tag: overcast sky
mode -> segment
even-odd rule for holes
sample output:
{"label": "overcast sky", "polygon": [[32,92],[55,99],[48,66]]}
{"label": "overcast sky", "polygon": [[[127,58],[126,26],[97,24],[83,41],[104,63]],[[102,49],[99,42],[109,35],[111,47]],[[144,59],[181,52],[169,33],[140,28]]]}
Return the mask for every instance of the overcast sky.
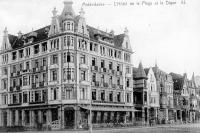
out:
{"label": "overcast sky", "polygon": [[[188,75],[188,78],[191,78],[192,73],[195,72],[195,75],[200,75],[200,4],[200,0],[186,0],[186,5],[177,4],[172,6],[167,5],[147,6],[143,5],[127,6],[114,6],[113,0],[107,1],[109,0],[75,0],[73,6],[77,15],[83,2],[87,3],[102,2],[109,5],[101,7],[97,6],[84,6],[86,22],[87,24],[106,31],[114,30],[116,34],[123,33],[126,26],[129,30],[129,34],[133,51],[135,52],[132,57],[133,65],[137,68],[139,61],[142,61],[144,67],[154,66],[156,60],[159,67],[166,72],[173,72],[182,74],[187,71]],[[18,31],[20,30],[24,33],[30,32],[33,28],[34,30],[50,24],[52,15],[52,10],[55,6],[58,10],[58,14],[60,14],[63,8],[63,0],[0,0],[0,40],[2,43],[2,37],[4,28],[7,27],[9,33],[17,35]],[[140,0],[120,0],[124,2],[135,2]],[[148,1],[157,1],[155,0],[145,0]]]}

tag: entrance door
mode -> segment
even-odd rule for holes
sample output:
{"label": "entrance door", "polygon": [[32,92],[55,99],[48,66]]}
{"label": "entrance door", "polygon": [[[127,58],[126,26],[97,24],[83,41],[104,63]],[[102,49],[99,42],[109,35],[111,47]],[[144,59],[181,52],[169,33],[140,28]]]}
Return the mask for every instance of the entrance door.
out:
{"label": "entrance door", "polygon": [[64,118],[65,122],[65,128],[73,128],[74,126],[74,118],[75,120],[74,115],[75,114],[74,110],[65,110],[64,112],[64,116],[65,120]]}

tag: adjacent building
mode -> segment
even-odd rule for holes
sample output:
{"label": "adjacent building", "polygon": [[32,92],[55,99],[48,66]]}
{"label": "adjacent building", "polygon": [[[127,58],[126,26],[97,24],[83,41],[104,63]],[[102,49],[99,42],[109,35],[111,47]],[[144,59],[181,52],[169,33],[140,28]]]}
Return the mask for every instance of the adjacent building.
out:
{"label": "adjacent building", "polygon": [[157,88],[157,84],[156,80],[152,67],[144,69],[146,73],[147,77],[147,89],[148,93],[147,98],[148,96],[149,113],[149,119],[151,123],[158,123],[158,114],[160,106],[159,100],[160,96],[159,92]]}
{"label": "adjacent building", "polygon": [[134,118],[133,95],[133,83],[131,57],[132,51],[127,28],[126,27],[124,33],[118,35],[114,35],[114,31],[108,32],[103,31],[87,25],[84,16],[84,12],[82,8],[77,16],[72,7],[72,2],[65,1],[62,13],[58,16],[56,8],[52,12],[53,14],[51,24],[47,26],[23,35],[20,31],[17,36],[9,34],[5,28],[0,56],[1,82],[0,97],[1,101],[0,112],[0,126],[10,126],[19,125],[31,127],[35,127],[39,124],[46,125],[50,125],[54,128],[82,128],[87,127],[91,119],[93,126],[98,126],[105,123],[131,123]]}
{"label": "adjacent building", "polygon": [[158,123],[173,123],[174,121],[174,107],[173,90],[173,81],[171,75],[170,75],[163,71],[159,69],[157,65],[156,64],[154,68],[153,66],[153,70],[156,78],[157,88],[159,91],[159,95],[160,93],[159,99],[160,107],[158,115]]}

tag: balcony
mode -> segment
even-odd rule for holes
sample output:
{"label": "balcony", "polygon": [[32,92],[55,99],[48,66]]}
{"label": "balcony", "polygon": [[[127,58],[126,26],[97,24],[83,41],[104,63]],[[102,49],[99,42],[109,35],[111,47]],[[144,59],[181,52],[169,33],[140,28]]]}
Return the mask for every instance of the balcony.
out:
{"label": "balcony", "polygon": [[80,63],[79,67],[81,68],[88,69],[88,65],[83,63]]}
{"label": "balcony", "polygon": [[91,69],[93,71],[98,71],[98,66],[92,66]]}
{"label": "balcony", "polygon": [[18,106],[22,104],[23,103],[12,103],[8,104],[8,106]]}
{"label": "balcony", "polygon": [[123,89],[123,85],[118,85],[118,89]]}
{"label": "balcony", "polygon": [[30,101],[29,104],[43,104],[47,103],[47,100],[38,101],[40,100],[36,101]]}
{"label": "balcony", "polygon": [[40,66],[40,71],[47,71],[47,66]]}
{"label": "balcony", "polygon": [[122,75],[122,71],[117,71],[116,74],[117,76],[121,76]]}
{"label": "balcony", "polygon": [[93,103],[104,103],[117,104],[125,104],[125,102],[121,102],[113,101],[99,100],[93,100]]}
{"label": "balcony", "polygon": [[106,72],[106,68],[102,68],[101,66],[100,71],[101,73],[105,73]]}
{"label": "balcony", "polygon": [[94,81],[96,82],[92,82],[92,86],[99,87],[100,86],[99,81]]}

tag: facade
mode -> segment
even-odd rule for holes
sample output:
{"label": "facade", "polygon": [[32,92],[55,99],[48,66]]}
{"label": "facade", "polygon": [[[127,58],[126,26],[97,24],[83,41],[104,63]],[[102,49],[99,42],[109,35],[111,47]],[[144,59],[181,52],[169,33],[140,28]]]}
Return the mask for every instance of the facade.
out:
{"label": "facade", "polygon": [[2,99],[0,109],[0,126],[12,126],[19,125],[31,127],[35,127],[39,124],[46,125],[50,125],[54,128],[82,128],[87,127],[91,117],[94,127],[106,123],[131,123],[134,117],[133,96],[133,88],[131,56],[132,51],[127,29],[121,34],[115,35],[113,31],[109,33],[102,31],[87,25],[84,16],[84,12],[82,9],[79,15],[76,15],[72,7],[72,2],[65,1],[62,13],[58,15],[56,9],[52,10],[53,15],[51,24],[50,25],[26,34],[18,33],[18,36],[10,35],[5,28],[1,53],[1,63],[0,67],[1,71],[1,81],[0,98]]}
{"label": "facade", "polygon": [[170,75],[163,71],[159,69],[157,65],[154,68],[153,66],[153,70],[156,78],[157,88],[159,90],[160,98],[159,97],[160,103],[160,107],[158,115],[158,123],[173,123],[174,121],[174,111],[173,88],[173,81],[171,75]]}
{"label": "facade", "polygon": [[140,61],[138,68],[134,68],[133,66],[133,71],[134,87],[133,85],[134,103],[133,101],[136,110],[138,110],[135,113],[135,120],[138,122],[142,122],[142,124],[149,124],[149,105],[148,94],[147,83],[147,79],[148,79],[141,62]]}
{"label": "facade", "polygon": [[185,72],[183,76],[179,74],[171,73],[169,74],[172,76],[174,83],[174,103],[176,107],[175,106],[176,112],[176,121],[181,122],[188,122],[189,120],[190,101],[190,97],[188,85],[189,81],[187,78],[187,76]]}
{"label": "facade", "polygon": [[147,77],[147,86],[148,94],[147,96],[149,108],[149,118],[150,122],[155,123],[157,123],[158,117],[158,112],[160,107],[159,100],[160,96],[159,98],[159,92],[157,88],[156,78],[155,77],[152,67],[144,69],[146,73]]}

